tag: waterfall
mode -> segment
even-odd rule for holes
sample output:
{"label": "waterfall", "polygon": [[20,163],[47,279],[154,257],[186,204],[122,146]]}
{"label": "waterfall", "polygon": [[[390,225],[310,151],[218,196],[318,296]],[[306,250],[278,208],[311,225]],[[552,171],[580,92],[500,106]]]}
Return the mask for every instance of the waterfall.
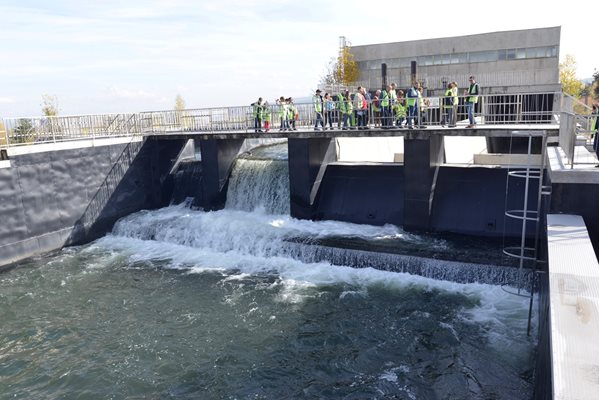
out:
{"label": "waterfall", "polygon": [[289,189],[288,166],[287,160],[238,158],[235,162],[229,181],[226,205],[226,209],[249,211],[256,211],[260,210],[269,214],[289,214]]}

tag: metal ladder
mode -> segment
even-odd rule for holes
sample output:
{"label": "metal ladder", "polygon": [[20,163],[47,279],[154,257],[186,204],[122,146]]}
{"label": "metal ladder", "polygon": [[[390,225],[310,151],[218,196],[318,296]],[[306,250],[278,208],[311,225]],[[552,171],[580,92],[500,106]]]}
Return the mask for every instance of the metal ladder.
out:
{"label": "metal ladder", "polygon": [[[542,218],[541,207],[542,196],[548,194],[549,187],[544,186],[544,173],[546,162],[547,135],[545,131],[535,131],[525,132],[513,131],[511,138],[528,138],[527,161],[525,165],[520,165],[513,170],[510,163],[506,179],[506,202],[505,219],[521,221],[521,228],[519,240],[519,245],[503,247],[503,253],[507,256],[518,259],[519,264],[518,271],[518,286],[516,292],[503,288],[506,292],[516,295],[530,298],[527,333],[530,335],[531,322],[536,268],[539,261],[538,255],[539,251],[539,241]],[[511,181],[524,179],[524,194],[522,209],[507,209]],[[540,166],[532,166],[532,146],[533,138],[541,138],[541,161]],[[526,263],[532,264],[532,280],[529,294],[523,294],[523,270]],[[536,209],[529,208],[529,191],[531,180],[535,180],[538,184]],[[534,243],[527,245],[527,231],[534,228]],[[510,140],[510,156],[512,153],[512,140]],[[504,245],[505,241],[505,220],[504,222]]]}

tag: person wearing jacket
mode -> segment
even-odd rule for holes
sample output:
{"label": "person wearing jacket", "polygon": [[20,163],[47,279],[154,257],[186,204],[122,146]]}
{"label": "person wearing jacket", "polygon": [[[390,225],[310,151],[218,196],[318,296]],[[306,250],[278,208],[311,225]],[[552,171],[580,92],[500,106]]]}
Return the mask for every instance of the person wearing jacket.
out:
{"label": "person wearing jacket", "polygon": [[271,110],[270,105],[267,100],[263,105],[262,116],[263,114],[264,130],[265,132],[269,132],[270,128],[271,114]]}
{"label": "person wearing jacket", "polygon": [[469,80],[470,84],[469,89],[465,90],[464,94],[469,96],[466,99],[466,104],[469,121],[469,125],[465,128],[476,128],[476,121],[474,117],[476,102],[477,104],[480,90],[478,83],[476,83],[474,76],[470,76]]}
{"label": "person wearing jacket", "polygon": [[354,95],[353,104],[355,111],[356,109],[357,128],[358,130],[366,129],[365,124],[365,119],[364,114],[367,109],[366,103],[364,95],[364,89],[358,86],[357,91]]}
{"label": "person wearing jacket", "polygon": [[295,131],[297,130],[296,125],[296,116],[298,113],[297,108],[294,103],[292,98],[291,97],[286,99],[286,101],[288,105],[288,118],[289,130],[293,130]]}
{"label": "person wearing jacket", "polygon": [[343,130],[348,130],[348,124],[350,117],[353,113],[353,109],[350,97],[349,91],[347,89],[344,93],[340,93],[338,97],[339,101],[340,110],[342,114],[343,124]]}
{"label": "person wearing jacket", "polygon": [[458,92],[459,93],[458,85],[456,81],[453,81],[452,84],[453,106],[453,123],[448,127],[456,127],[457,121],[457,114],[459,102]]}
{"label": "person wearing jacket", "polygon": [[441,105],[442,113],[441,126],[444,127],[446,123],[449,126],[453,125],[453,110],[454,106],[453,103],[453,84],[449,83],[443,97],[441,99]]}
{"label": "person wearing jacket", "polygon": [[324,109],[323,99],[321,95],[321,90],[317,89],[313,98],[313,103],[316,115],[314,130],[324,129],[324,122],[323,113]]}
{"label": "person wearing jacket", "polygon": [[398,90],[396,103],[394,108],[395,118],[395,124],[398,128],[402,128],[402,125],[405,120],[407,115],[406,108],[406,103],[403,90]]}
{"label": "person wearing jacket", "polygon": [[409,129],[413,129],[414,120],[418,126],[418,102],[419,94],[417,89],[418,87],[418,82],[414,81],[412,86],[407,92],[407,101],[408,110],[407,125]]}
{"label": "person wearing jacket", "polygon": [[390,120],[389,122],[390,114],[389,108],[390,106],[390,101],[389,94],[390,86],[388,85],[382,89],[380,97],[380,105],[382,113],[381,117],[382,119],[382,128],[387,130],[390,126]]}
{"label": "person wearing jacket", "polygon": [[253,112],[254,126],[255,132],[262,132],[262,110],[263,106],[262,103],[263,99],[260,97],[256,102],[252,103]]}
{"label": "person wearing jacket", "polygon": [[331,130],[333,130],[333,123],[335,108],[335,102],[334,102],[332,97],[329,93],[325,93],[324,99],[325,111],[325,130],[328,122],[329,128]]}
{"label": "person wearing jacket", "polygon": [[285,131],[289,130],[288,111],[288,105],[283,96],[281,96],[276,102],[278,106],[278,112],[280,120],[280,127],[279,131]]}

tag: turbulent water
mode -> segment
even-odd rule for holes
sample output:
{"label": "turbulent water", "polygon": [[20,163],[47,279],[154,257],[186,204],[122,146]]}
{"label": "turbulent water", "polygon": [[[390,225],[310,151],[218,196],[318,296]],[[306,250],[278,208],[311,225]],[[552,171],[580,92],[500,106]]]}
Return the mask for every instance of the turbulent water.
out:
{"label": "turbulent water", "polygon": [[[122,399],[508,399],[530,399],[534,344],[526,335],[528,300],[508,294],[498,286],[483,284],[462,284],[367,268],[352,268],[297,256],[289,247],[336,238],[351,238],[374,245],[381,241],[432,247],[441,252],[452,246],[446,242],[408,234],[393,226],[375,227],[330,221],[316,222],[295,220],[286,215],[282,197],[288,196],[280,160],[238,160],[229,187],[227,209],[215,212],[198,211],[179,206],[133,214],[119,221],[111,234],[87,246],[66,249],[56,254],[26,262],[0,275],[0,399]],[[254,182],[240,177],[253,175]]]}

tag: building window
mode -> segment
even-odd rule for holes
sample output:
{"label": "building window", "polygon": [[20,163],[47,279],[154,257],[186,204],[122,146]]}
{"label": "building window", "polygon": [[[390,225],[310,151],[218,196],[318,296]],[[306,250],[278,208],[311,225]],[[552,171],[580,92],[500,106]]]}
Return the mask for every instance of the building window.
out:
{"label": "building window", "polygon": [[516,59],[522,59],[526,58],[526,52],[524,48],[518,48],[520,49],[516,49]]}

